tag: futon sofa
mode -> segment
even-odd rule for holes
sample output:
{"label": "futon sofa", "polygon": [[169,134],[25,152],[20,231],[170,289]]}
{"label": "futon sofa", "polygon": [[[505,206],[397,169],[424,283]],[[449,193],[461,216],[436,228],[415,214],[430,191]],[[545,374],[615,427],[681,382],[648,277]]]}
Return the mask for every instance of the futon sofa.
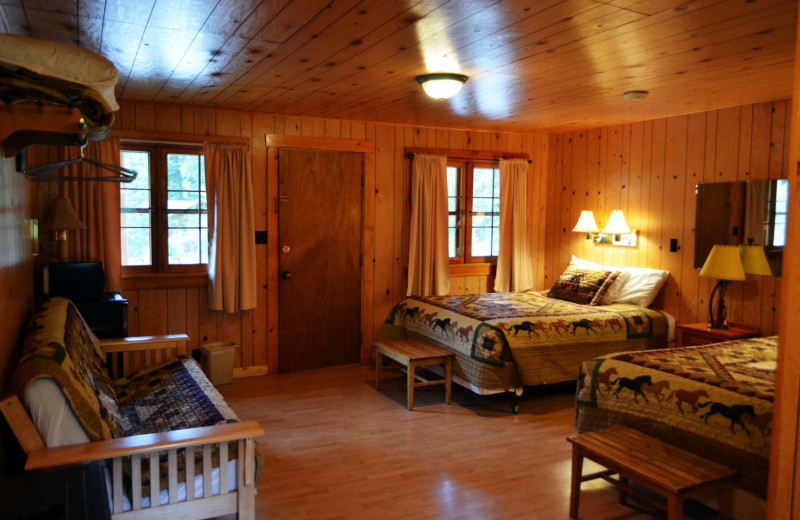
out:
{"label": "futon sofa", "polygon": [[[252,438],[264,433],[256,422],[241,422],[191,357],[186,356],[188,336],[180,335],[99,341],[88,327],[73,303],[63,298],[49,298],[31,320],[20,359],[11,378],[14,394],[2,402],[2,410],[25,452],[27,470],[90,461],[104,461],[109,482],[108,489],[112,517],[125,518],[157,512],[163,517],[206,518],[236,512],[240,518],[253,518],[255,485],[262,472],[263,456]],[[139,371],[128,373],[136,366],[146,365]]]}

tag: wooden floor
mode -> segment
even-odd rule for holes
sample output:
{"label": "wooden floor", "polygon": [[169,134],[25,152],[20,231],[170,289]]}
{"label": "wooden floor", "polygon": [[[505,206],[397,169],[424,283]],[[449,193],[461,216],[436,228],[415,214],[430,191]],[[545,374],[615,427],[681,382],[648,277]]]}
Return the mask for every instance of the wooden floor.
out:
{"label": "wooden floor", "polygon": [[[452,406],[445,405],[442,387],[420,388],[415,393],[415,410],[406,410],[405,378],[386,378],[385,391],[374,390],[374,368],[354,365],[273,376],[242,379],[218,388],[243,420],[257,419],[267,433],[258,439],[266,458],[265,476],[258,485],[256,519],[483,519],[568,519],[571,445],[564,439],[574,432],[574,387],[525,390],[518,415],[507,414],[511,400],[507,395],[480,397],[454,384]],[[651,519],[650,515],[619,505],[613,487],[601,481],[583,483],[580,510],[581,519]],[[736,501],[734,515],[737,520],[763,519],[763,502],[749,499]],[[584,473],[598,469],[587,463]]]}

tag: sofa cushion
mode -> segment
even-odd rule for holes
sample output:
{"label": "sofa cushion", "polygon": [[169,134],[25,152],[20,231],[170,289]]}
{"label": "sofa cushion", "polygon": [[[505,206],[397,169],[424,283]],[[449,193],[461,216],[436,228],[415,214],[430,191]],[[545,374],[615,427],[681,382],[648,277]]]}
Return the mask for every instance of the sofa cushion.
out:
{"label": "sofa cushion", "polygon": [[71,301],[61,298],[52,298],[46,301],[32,318],[25,337],[22,355],[12,378],[12,384],[21,398],[26,399],[28,386],[39,378],[51,378],[57,382],[89,439],[95,441],[109,439],[123,434],[122,419],[114,389],[108,374],[103,354],[97,339],[90,330]]}

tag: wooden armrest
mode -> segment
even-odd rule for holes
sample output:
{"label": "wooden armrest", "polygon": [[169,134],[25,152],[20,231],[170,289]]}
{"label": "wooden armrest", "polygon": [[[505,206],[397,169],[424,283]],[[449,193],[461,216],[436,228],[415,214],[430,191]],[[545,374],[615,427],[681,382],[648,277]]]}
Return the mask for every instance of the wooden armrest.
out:
{"label": "wooden armrest", "polygon": [[100,340],[100,345],[105,353],[126,352],[146,350],[176,348],[178,355],[187,355],[189,336],[185,334],[173,334],[171,335],[149,336],[136,336],[114,339],[106,339]]}
{"label": "wooden armrest", "polygon": [[192,428],[161,433],[138,435],[61,447],[37,449],[29,452],[25,469],[37,469],[92,461],[96,461],[137,454],[142,454],[171,449],[237,440],[263,435],[264,431],[255,420],[246,422],[230,423],[213,426]]}

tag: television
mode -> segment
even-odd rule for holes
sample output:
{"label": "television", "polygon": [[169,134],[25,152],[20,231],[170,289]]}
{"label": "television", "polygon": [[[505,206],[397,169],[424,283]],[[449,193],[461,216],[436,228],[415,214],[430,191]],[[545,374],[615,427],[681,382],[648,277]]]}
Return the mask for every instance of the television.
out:
{"label": "television", "polygon": [[788,179],[726,182],[706,183],[698,184],[696,188],[696,211],[694,267],[701,268],[714,244],[741,245],[763,245],[774,277],[780,275],[786,234],[789,188]]}

